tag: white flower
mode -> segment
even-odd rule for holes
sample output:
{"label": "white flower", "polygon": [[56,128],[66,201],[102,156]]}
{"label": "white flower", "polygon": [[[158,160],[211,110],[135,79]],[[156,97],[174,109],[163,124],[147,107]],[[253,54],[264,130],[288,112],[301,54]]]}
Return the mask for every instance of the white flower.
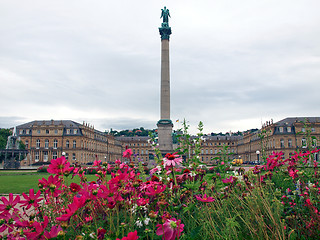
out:
{"label": "white flower", "polygon": [[139,220],[137,221],[136,222],[135,224],[139,227],[139,228],[143,226],[142,222]]}
{"label": "white flower", "polygon": [[149,224],[150,218],[146,218],[144,221],[144,224],[147,225]]}
{"label": "white flower", "polygon": [[89,234],[89,237],[94,239],[95,237],[95,233],[93,232]]}

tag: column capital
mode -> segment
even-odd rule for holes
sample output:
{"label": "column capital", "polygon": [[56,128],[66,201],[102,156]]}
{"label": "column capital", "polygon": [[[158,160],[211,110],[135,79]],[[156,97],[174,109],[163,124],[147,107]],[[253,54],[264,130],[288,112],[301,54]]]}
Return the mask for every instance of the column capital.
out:
{"label": "column capital", "polygon": [[162,23],[162,27],[159,28],[159,32],[161,36],[161,39],[164,40],[169,40],[170,36],[172,32],[171,31],[171,27],[168,27],[170,26],[166,23]]}

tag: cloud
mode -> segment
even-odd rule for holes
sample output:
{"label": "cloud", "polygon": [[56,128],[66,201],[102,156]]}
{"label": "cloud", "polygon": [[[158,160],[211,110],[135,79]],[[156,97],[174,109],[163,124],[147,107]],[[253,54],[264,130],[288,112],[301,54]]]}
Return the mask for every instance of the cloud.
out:
{"label": "cloud", "polygon": [[280,119],[289,116],[319,116],[318,105],[318,95],[320,71],[320,31],[318,27],[320,2],[311,0],[307,4],[298,0],[228,1],[213,1],[206,0],[199,2],[184,0],[158,2],[145,0],[140,2],[126,0],[116,1],[46,1],[32,0],[26,1],[13,0],[0,2],[0,102],[0,110],[3,119],[0,126],[8,126],[8,121],[12,120],[12,126],[21,120],[64,119],[83,121],[89,120],[98,129],[116,128],[144,127],[154,128],[159,119],[160,83],[160,39],[159,32],[161,8],[165,5],[170,9],[172,33],[170,40],[171,86],[171,120],[186,118],[195,127],[199,121],[203,121],[207,132],[234,131],[260,127],[261,120]]}

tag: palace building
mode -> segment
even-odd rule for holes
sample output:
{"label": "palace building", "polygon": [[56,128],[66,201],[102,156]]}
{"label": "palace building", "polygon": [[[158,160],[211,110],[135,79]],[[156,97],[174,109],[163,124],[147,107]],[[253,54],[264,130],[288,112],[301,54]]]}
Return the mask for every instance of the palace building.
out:
{"label": "palace building", "polygon": [[58,121],[52,120],[50,121],[33,121],[16,127],[17,134],[25,145],[29,153],[27,159],[22,162],[22,165],[30,165],[38,162],[42,162],[44,163],[62,156],[63,154],[71,162],[76,162],[82,164],[91,163],[95,160],[114,161],[117,159],[121,158],[122,148],[121,143],[112,136],[106,133],[98,131],[86,123],[81,124],[68,120],[60,120]]}
{"label": "palace building", "polygon": [[[92,126],[86,123],[80,124],[70,120],[51,120],[49,121],[33,121],[16,127],[16,134],[25,145],[28,152],[27,158],[21,162],[21,165],[43,164],[64,155],[70,162],[84,164],[89,164],[96,160],[101,160],[104,162],[113,162],[117,159],[123,160],[122,153],[128,148],[132,149],[133,153],[132,160],[136,165],[139,161],[146,164],[155,158],[153,157],[154,150],[149,137],[138,136],[130,137],[115,137],[105,132],[98,131]],[[284,154],[283,158],[288,158],[297,151],[304,152],[314,148],[319,148],[320,126],[320,117],[311,117],[307,118],[298,117],[294,118],[287,118],[277,122],[270,121],[263,125],[261,129],[253,131],[245,131],[242,136],[226,135],[209,136],[205,135],[202,139],[199,160],[204,164],[212,165],[224,158],[226,161],[238,158],[243,159],[243,162],[257,162],[272,154],[273,151],[278,152],[282,151]],[[193,157],[195,153],[194,144],[190,144],[189,151],[187,158]],[[314,160],[319,160],[318,153],[314,153]],[[180,146],[178,142],[177,147]]]}

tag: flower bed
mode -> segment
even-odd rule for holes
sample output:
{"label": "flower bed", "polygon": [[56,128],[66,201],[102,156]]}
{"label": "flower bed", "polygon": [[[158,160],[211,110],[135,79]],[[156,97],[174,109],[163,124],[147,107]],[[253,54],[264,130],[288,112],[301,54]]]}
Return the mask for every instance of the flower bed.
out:
{"label": "flower bed", "polygon": [[[163,239],[283,239],[318,239],[320,234],[320,194],[318,163],[312,160],[311,156],[320,150],[315,149],[305,153],[297,153],[289,159],[283,160],[282,153],[274,153],[266,159],[266,164],[254,167],[250,171],[226,172],[231,170],[229,163],[221,162],[210,170],[210,175],[200,168],[198,162],[190,159],[184,162],[178,154],[168,154],[163,158],[157,158],[157,166],[146,175],[143,166],[137,167],[125,164],[118,159],[114,166],[95,160],[93,167],[98,180],[87,182],[85,169],[73,166],[63,157],[52,160],[47,171],[53,175],[39,180],[39,190],[30,189],[29,193],[24,193],[22,198],[10,194],[8,198],[3,197],[0,206],[0,233],[7,233],[4,238],[11,239]],[[67,183],[75,176],[80,176],[81,184]],[[124,154],[129,163],[132,152],[127,149]],[[18,207],[23,209],[32,211],[19,211]],[[111,173],[111,179],[106,176]]]}

